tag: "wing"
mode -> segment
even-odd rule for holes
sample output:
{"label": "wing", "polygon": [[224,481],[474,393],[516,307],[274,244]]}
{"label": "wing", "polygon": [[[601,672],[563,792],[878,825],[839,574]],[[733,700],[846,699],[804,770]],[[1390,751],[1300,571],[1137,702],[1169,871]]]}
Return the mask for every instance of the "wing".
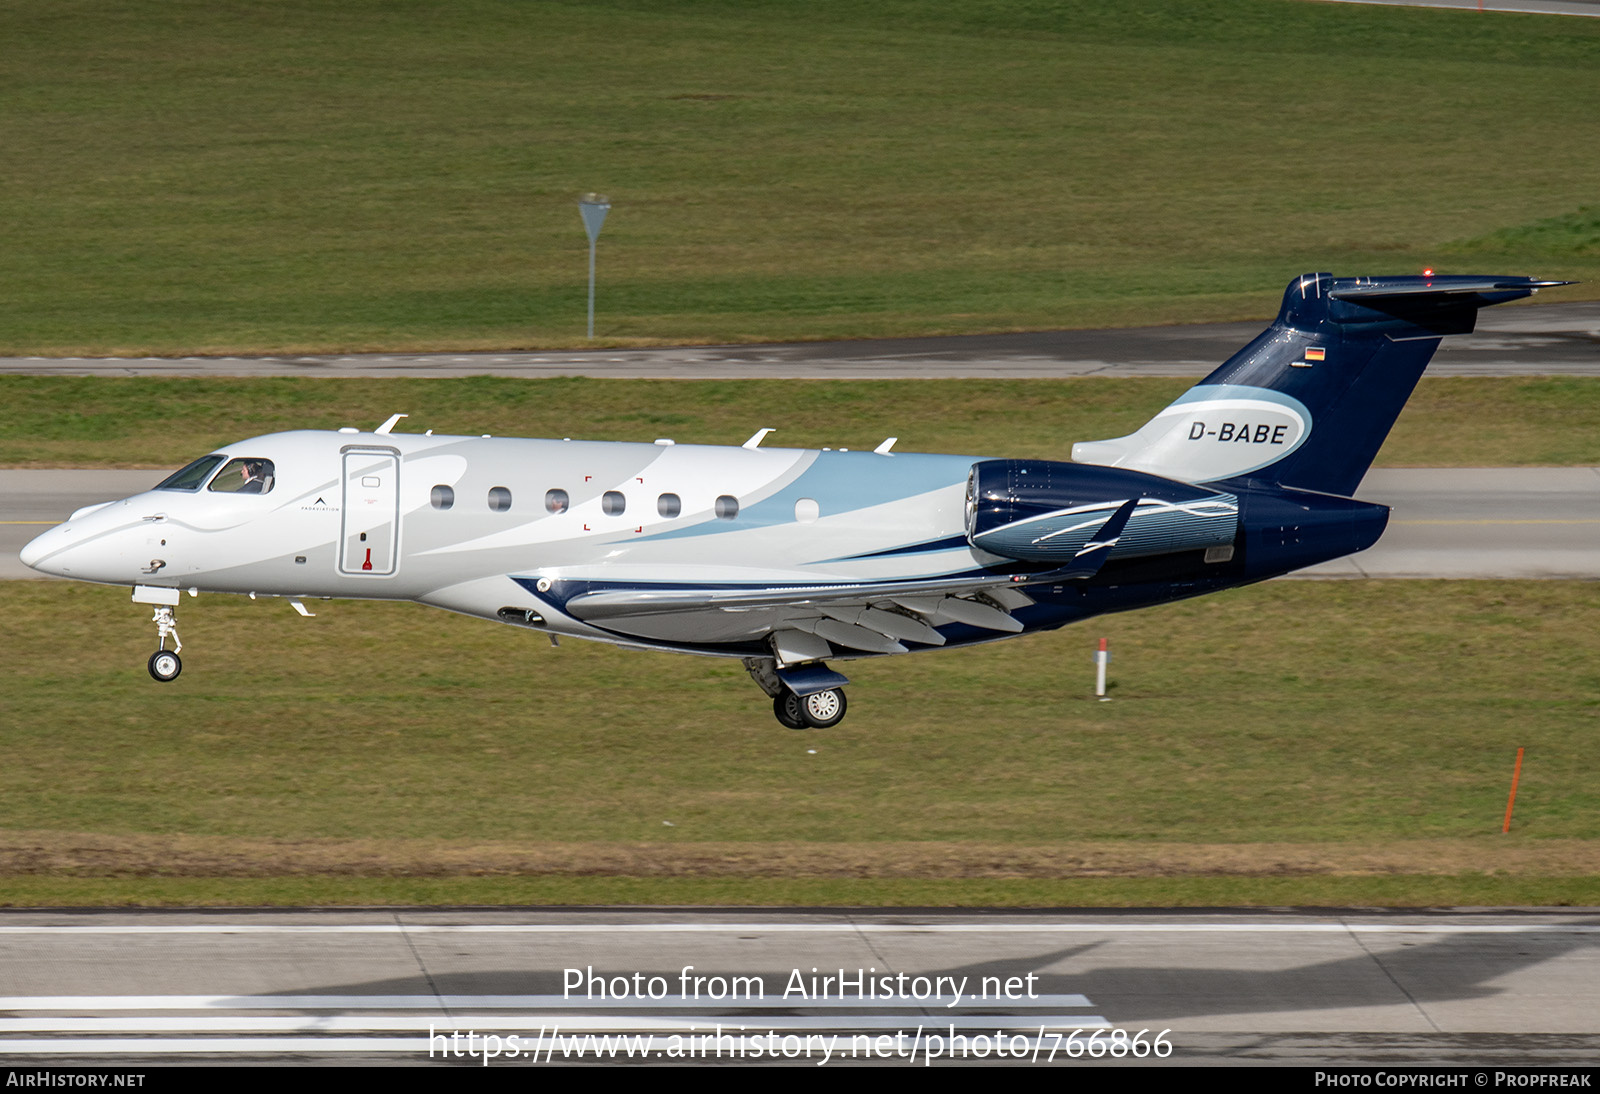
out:
{"label": "wing", "polygon": [[764,588],[760,590],[713,588],[660,591],[616,590],[584,594],[567,601],[565,611],[584,622],[644,637],[721,642],[769,636],[781,664],[834,656],[834,645],[849,651],[887,654],[908,652],[908,643],[930,647],[945,644],[937,626],[957,622],[1005,633],[1020,633],[1025,627],[1009,613],[1034,602],[1006,575],[988,577],[889,583]]}
{"label": "wing", "polygon": [[1021,633],[1026,626],[1011,613],[1035,603],[1025,590],[1028,585],[1089,579],[1098,573],[1138,504],[1135,497],[1118,508],[1095,536],[1066,567],[1033,573],[988,573],[911,581],[766,587],[758,589],[726,587],[606,590],[580,594],[567,601],[564,609],[575,618],[607,629],[653,639],[715,643],[767,639],[780,665],[834,657],[837,647],[856,653],[907,653],[912,646],[940,646],[947,641],[937,628],[956,623],[1000,633]]}

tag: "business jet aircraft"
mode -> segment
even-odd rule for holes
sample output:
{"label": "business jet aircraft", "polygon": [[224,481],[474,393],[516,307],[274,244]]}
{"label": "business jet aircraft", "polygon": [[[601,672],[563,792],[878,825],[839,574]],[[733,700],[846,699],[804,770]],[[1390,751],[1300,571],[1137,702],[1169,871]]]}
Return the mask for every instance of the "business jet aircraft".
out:
{"label": "business jet aircraft", "polygon": [[133,602],[153,606],[160,645],[147,664],[153,678],[170,682],[182,671],[174,613],[183,590],[285,597],[304,615],[309,598],[405,599],[533,630],[633,647],[739,658],[789,728],[829,727],[845,716],[844,677],[825,663],[982,642],[1262,580],[1371,547],[1384,530],[1389,509],[1351,497],[1443,335],[1472,332],[1478,308],[1526,297],[1557,282],[1520,277],[1416,276],[1341,278],[1318,272],[1291,281],[1273,325],[1131,436],[1073,445],[1071,462],[894,452],[892,437],[870,452],[764,448],[765,428],[739,447],[396,434],[397,414],[374,430],[297,431],[252,438],[201,457],[142,495],[82,509],[26,546],[21,560],[46,574],[133,587]]}

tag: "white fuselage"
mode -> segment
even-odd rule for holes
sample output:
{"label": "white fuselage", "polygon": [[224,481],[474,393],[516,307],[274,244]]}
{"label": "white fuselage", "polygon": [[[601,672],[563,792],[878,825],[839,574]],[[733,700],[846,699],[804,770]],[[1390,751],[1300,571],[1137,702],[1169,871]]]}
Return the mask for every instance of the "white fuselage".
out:
{"label": "white fuselage", "polygon": [[770,588],[925,580],[977,571],[997,559],[965,543],[962,507],[972,457],[866,452],[344,432],[300,431],[263,436],[225,447],[217,466],[257,459],[271,468],[270,487],[263,493],[226,492],[223,474],[186,488],[154,490],[78,513],[30,543],[22,560],[40,571],[92,582],[259,595],[413,600],[493,620],[507,607],[534,609],[551,631],[627,644],[696,647],[760,638],[774,622],[759,610],[663,614],[597,628],[570,616],[539,586],[573,589]]}

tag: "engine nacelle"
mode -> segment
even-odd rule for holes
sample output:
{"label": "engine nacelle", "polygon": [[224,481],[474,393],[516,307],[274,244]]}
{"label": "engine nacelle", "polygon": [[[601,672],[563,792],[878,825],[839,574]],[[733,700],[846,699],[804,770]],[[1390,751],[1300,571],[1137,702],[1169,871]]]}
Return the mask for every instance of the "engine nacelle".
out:
{"label": "engine nacelle", "polygon": [[1138,472],[1099,466],[1036,460],[991,460],[975,464],[969,478],[966,506],[966,532],[969,543],[982,550],[1011,559],[1063,564],[1082,551],[1111,516],[1131,498],[1139,503],[1109,558],[1128,558],[1233,545],[1238,531],[1240,502],[1237,496]]}

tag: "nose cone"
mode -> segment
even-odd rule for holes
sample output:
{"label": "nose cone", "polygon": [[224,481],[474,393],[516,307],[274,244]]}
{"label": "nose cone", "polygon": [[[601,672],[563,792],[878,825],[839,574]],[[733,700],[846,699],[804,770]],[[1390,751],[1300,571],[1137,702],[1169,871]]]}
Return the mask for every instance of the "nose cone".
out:
{"label": "nose cone", "polygon": [[87,516],[77,514],[29,542],[19,555],[24,564],[42,573],[79,580],[119,584],[137,581],[136,562],[138,551],[143,549],[145,536],[137,526],[126,526],[126,519],[108,511]]}
{"label": "nose cone", "polygon": [[66,547],[70,538],[64,531],[63,526],[57,526],[34,538],[22,550],[19,556],[24,565],[44,573],[60,576],[62,572],[58,567],[52,565],[51,556],[59,554],[62,548]]}

